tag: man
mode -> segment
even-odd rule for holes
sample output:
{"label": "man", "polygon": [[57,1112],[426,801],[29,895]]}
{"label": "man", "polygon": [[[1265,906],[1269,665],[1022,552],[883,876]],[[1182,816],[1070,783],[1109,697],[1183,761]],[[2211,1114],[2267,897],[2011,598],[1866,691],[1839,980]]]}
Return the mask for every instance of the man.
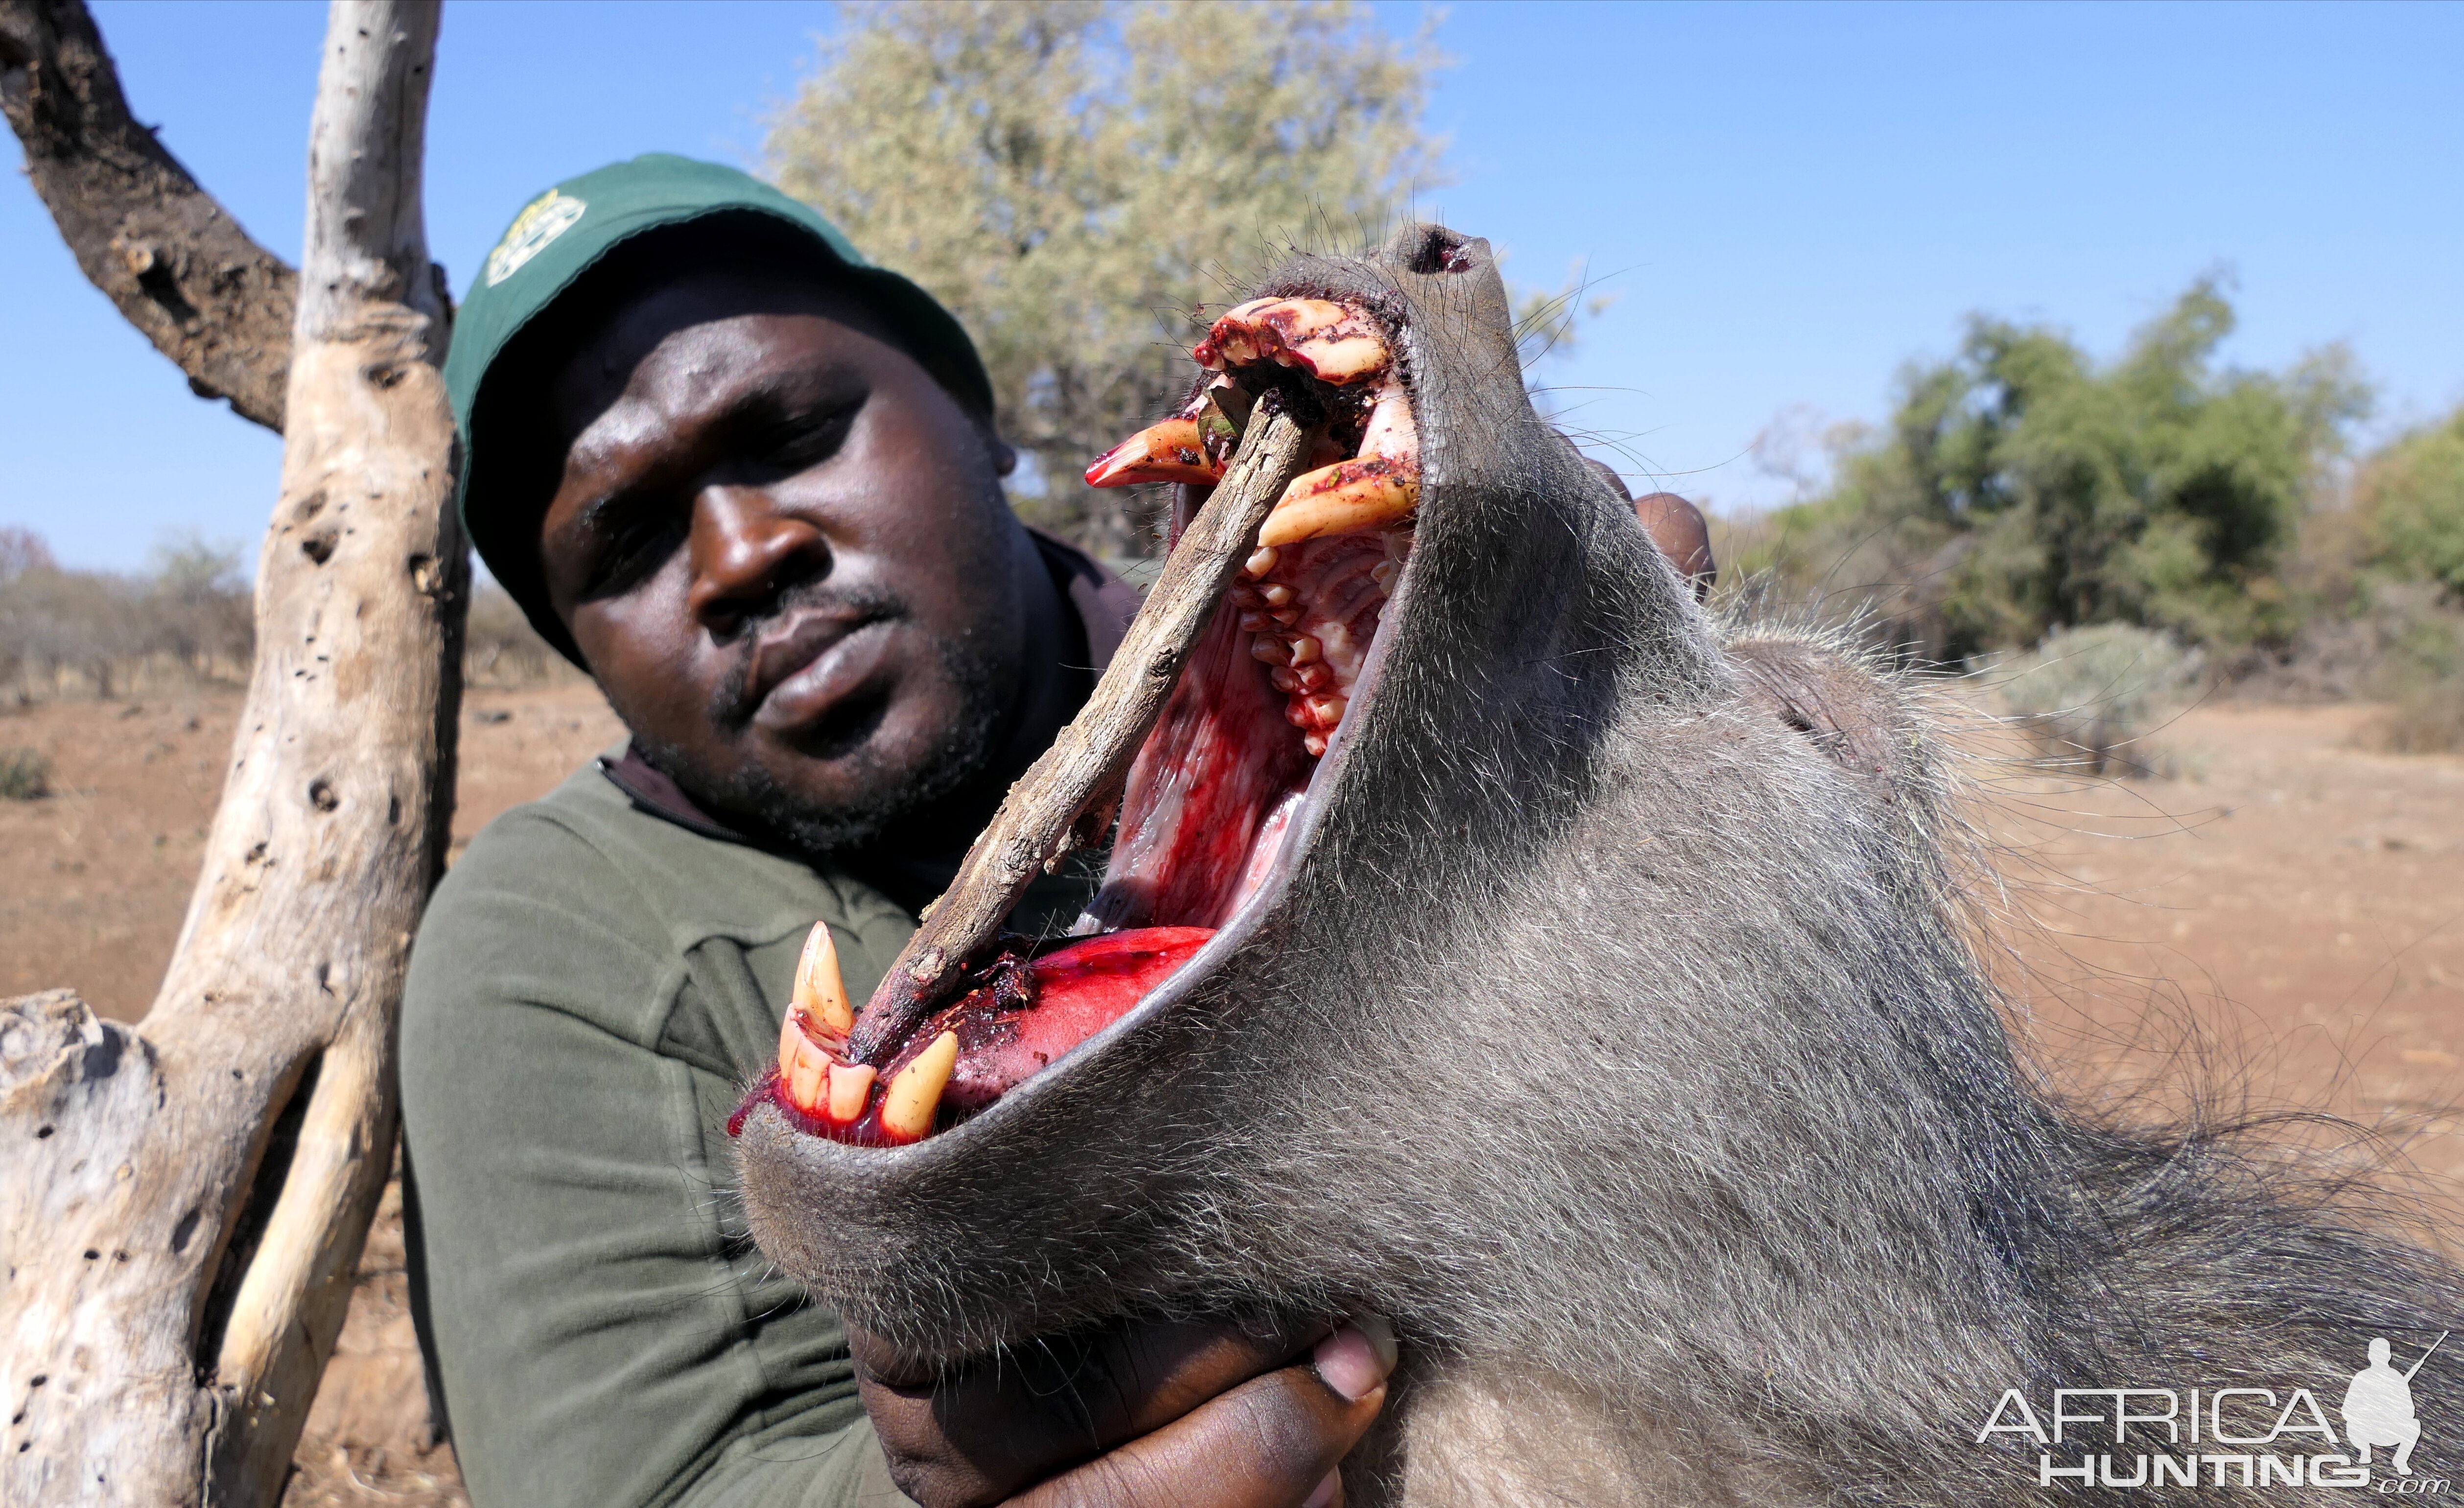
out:
{"label": "man", "polygon": [[2391,1464],[2400,1475],[2410,1475],[2409,1458],[2422,1432],[2409,1386],[2412,1371],[2400,1372],[2392,1366],[2390,1342],[2373,1338],[2367,1348],[2368,1365],[2352,1378],[2341,1408],[2350,1440],[2362,1464],[2370,1462],[2372,1447],[2395,1446]]}
{"label": "man", "polygon": [[[1074,712],[1119,638],[1135,598],[1079,553],[1022,529],[1000,491],[1014,457],[996,433],[990,387],[966,334],[920,289],[865,262],[812,211],[733,170],[661,155],[565,182],[525,208],[483,267],[460,314],[447,371],[462,431],[462,517],[482,558],[547,638],[595,676],[631,742],[482,832],[438,890],[414,946],[401,1046],[416,1312],[435,1386],[474,1504],[837,1503],[894,1499],[891,1480],[929,1502],[1322,1504],[1338,1496],[1331,1471],[1382,1404],[1392,1342],[1320,1320],[1268,1335],[1186,1324],[1067,1339],[939,1382],[769,1275],[732,1200],[724,1119],[772,1053],[801,940],[817,917],[830,924],[849,989],[866,996],[1015,778]],[[1014,924],[1061,925],[1085,897],[1084,876],[1042,881]]]}

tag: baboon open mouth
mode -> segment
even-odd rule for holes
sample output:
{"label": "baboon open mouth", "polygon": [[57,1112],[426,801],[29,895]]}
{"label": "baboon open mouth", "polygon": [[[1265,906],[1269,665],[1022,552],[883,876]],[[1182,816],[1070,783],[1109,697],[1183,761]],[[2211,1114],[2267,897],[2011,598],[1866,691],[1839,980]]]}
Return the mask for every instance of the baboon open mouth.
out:
{"label": "baboon open mouth", "polygon": [[[1192,354],[1211,374],[1179,411],[1096,458],[1086,477],[1096,487],[1160,481],[1213,488],[1265,414],[1287,416],[1302,432],[1300,467],[1265,518],[1230,584],[1193,625],[1194,645],[1174,646],[1185,667],[1120,784],[1118,830],[1103,884],[1069,936],[1045,945],[1010,934],[972,952],[936,996],[948,1004],[867,1043],[843,989],[826,926],[817,926],[800,965],[776,1062],[730,1121],[732,1135],[759,1103],[773,1103],[803,1132],[863,1145],[905,1145],[971,1118],[1136,1008],[1261,895],[1309,795],[1313,775],[1374,676],[1369,656],[1411,547],[1420,461],[1413,410],[1386,330],[1365,310],[1331,299],[1259,299],[1225,313]],[[894,995],[891,980],[866,1011],[871,1017]]]}

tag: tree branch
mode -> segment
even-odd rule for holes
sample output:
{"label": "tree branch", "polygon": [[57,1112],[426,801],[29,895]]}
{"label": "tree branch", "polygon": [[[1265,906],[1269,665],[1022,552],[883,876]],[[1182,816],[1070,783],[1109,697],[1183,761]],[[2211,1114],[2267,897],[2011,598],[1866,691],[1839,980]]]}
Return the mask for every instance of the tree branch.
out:
{"label": "tree branch", "polygon": [[13,1506],[95,1501],[264,1508],[275,1502],[350,1297],[352,1273],[390,1164],[394,1123],[394,1026],[412,934],[447,852],[468,556],[451,503],[453,426],[440,370],[447,314],[426,256],[418,202],[422,132],[438,16],[434,0],[333,0],[311,133],[305,282],[319,292],[273,347],[290,353],[282,489],[258,564],[255,670],[196,890],[162,989],[141,1030],[98,1020],[66,991],[0,1004],[0,1395],[20,1411],[0,1463],[0,1501]]}
{"label": "tree branch", "polygon": [[157,347],[182,368],[199,396],[229,398],[234,412],[278,432],[282,429],[297,277],[292,268],[254,242],[129,111],[116,68],[82,0],[0,0],[0,105],[23,148],[29,177],[84,273]]}

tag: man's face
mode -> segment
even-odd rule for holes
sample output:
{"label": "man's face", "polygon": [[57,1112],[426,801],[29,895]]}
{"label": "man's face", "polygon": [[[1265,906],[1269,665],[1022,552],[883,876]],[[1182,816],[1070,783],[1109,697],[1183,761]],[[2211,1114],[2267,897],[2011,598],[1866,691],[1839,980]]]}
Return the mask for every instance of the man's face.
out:
{"label": "man's face", "polygon": [[1023,654],[1022,554],[998,481],[1007,454],[924,369],[839,295],[781,278],[711,275],[658,285],[623,305],[556,372],[545,396],[563,455],[562,475],[540,528],[547,592],[609,699],[650,759],[707,807],[814,851],[860,845],[979,775],[1003,739]]}

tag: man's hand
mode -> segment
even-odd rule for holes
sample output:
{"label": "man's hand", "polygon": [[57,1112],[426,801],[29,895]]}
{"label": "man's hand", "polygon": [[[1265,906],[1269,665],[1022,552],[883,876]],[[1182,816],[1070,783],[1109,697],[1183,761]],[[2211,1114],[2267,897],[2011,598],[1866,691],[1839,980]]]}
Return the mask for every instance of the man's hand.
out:
{"label": "man's hand", "polygon": [[1323,1322],[1262,1334],[1198,1324],[1149,1324],[1118,1329],[1089,1340],[1044,1342],[939,1379],[868,1333],[849,1334],[863,1398],[900,1489],[928,1508],[974,1508],[996,1503],[1106,1508],[1326,1508],[1342,1502],[1336,1464],[1367,1430],[1381,1407],[1397,1353],[1390,1326],[1370,1315],[1333,1330]]}

